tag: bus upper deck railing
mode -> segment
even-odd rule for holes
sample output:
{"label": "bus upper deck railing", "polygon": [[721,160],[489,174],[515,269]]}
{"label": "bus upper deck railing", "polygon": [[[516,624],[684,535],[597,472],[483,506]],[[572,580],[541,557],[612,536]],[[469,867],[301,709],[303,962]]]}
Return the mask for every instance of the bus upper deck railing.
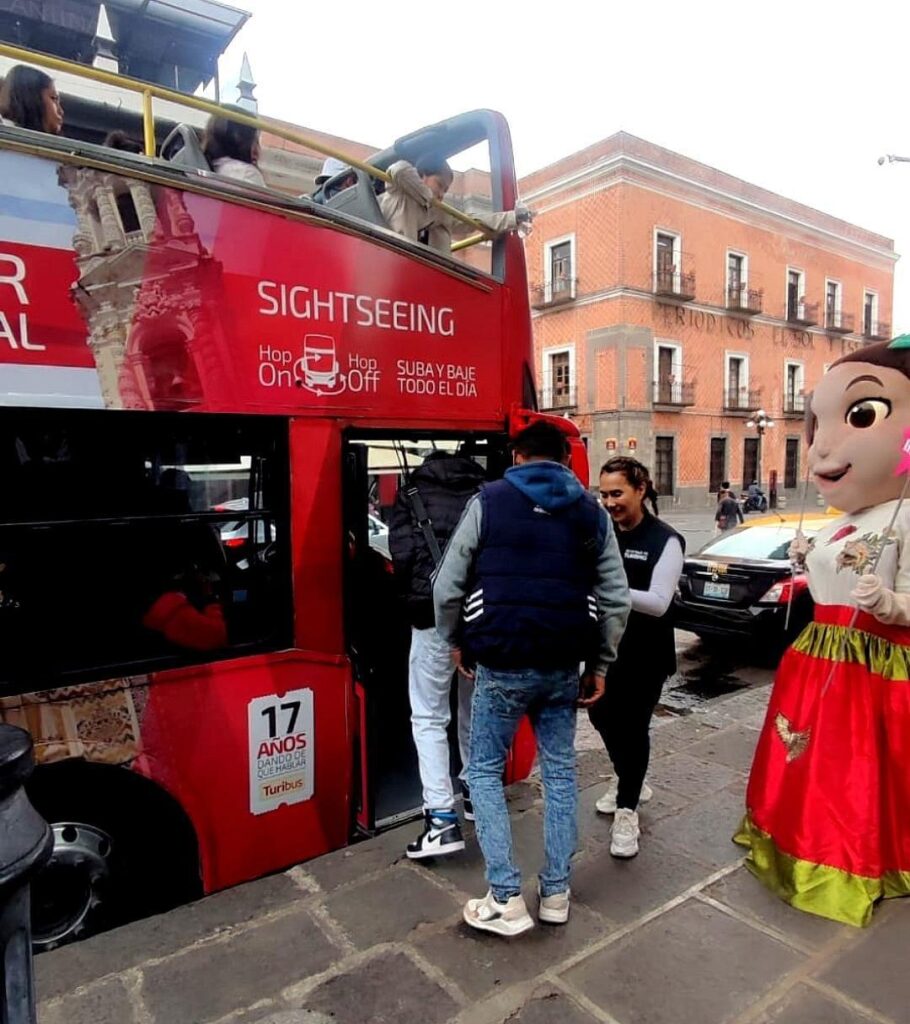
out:
{"label": "bus upper deck railing", "polygon": [[[72,75],[137,94],[141,97],[142,107],[144,149],[147,156],[156,157],[153,99],[158,99],[249,126],[310,149],[327,157],[332,157],[387,183],[391,182],[390,176],[379,168],[342,152],[272,119],[251,115],[196,96],[192,96],[161,86],[24,48],[0,42],[0,55],[19,62],[38,65],[46,69]],[[453,252],[487,239],[488,234],[481,223],[451,205],[432,199],[432,205],[462,223],[475,229],[476,234],[452,244]]]}

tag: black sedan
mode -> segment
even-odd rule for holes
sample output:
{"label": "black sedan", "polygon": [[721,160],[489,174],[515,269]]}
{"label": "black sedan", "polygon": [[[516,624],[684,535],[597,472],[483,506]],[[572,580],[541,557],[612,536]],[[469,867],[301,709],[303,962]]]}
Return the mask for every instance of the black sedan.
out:
{"label": "black sedan", "polygon": [[[791,641],[812,618],[813,606],[805,574],[794,571],[788,556],[788,549],[798,530],[796,516],[766,517],[713,539],[698,552],[685,560],[675,602],[675,625],[703,637],[748,637],[778,647]],[[809,538],[830,521],[830,515],[804,520],[803,531]],[[789,624],[785,630],[786,612],[793,591]]]}

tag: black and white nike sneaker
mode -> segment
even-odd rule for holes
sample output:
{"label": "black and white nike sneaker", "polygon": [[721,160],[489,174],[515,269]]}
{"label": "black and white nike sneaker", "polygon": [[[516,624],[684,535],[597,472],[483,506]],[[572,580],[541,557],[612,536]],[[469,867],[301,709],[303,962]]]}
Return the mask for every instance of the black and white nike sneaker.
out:
{"label": "black and white nike sneaker", "polygon": [[406,856],[411,859],[421,859],[448,855],[465,849],[465,844],[455,811],[445,811],[431,810],[425,812],[425,824],[423,833],[413,842],[406,846]]}

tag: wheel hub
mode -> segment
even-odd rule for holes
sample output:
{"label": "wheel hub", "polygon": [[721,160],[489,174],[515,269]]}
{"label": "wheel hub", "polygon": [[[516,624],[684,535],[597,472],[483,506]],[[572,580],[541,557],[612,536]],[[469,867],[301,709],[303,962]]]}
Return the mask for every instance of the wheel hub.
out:
{"label": "wheel hub", "polygon": [[54,843],[51,859],[31,886],[33,942],[38,949],[49,949],[77,936],[83,931],[87,919],[101,902],[105,886],[110,876],[111,839],[105,832],[94,826],[82,823],[62,822],[52,824]]}

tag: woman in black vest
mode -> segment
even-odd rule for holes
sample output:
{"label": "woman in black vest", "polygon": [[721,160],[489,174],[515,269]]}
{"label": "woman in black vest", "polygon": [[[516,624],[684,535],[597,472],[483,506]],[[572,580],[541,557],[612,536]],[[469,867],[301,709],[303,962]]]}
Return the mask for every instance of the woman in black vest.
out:
{"label": "woman in black vest", "polygon": [[[671,605],[683,564],[684,538],[657,517],[657,495],[646,467],[635,459],[617,456],[602,466],[599,483],[601,499],[614,524],[632,598],[632,609],[616,660],[608,669],[604,698],[589,709],[590,720],[601,735],[617,775],[595,806],[600,813],[615,814],[611,839],[611,855],[618,857],[634,857],[639,851],[638,803],[651,799],[651,790],[644,782],[650,754],[649,722],[659,699],[664,681],[676,671],[675,641]],[[646,500],[652,504],[653,514],[645,507]]]}

